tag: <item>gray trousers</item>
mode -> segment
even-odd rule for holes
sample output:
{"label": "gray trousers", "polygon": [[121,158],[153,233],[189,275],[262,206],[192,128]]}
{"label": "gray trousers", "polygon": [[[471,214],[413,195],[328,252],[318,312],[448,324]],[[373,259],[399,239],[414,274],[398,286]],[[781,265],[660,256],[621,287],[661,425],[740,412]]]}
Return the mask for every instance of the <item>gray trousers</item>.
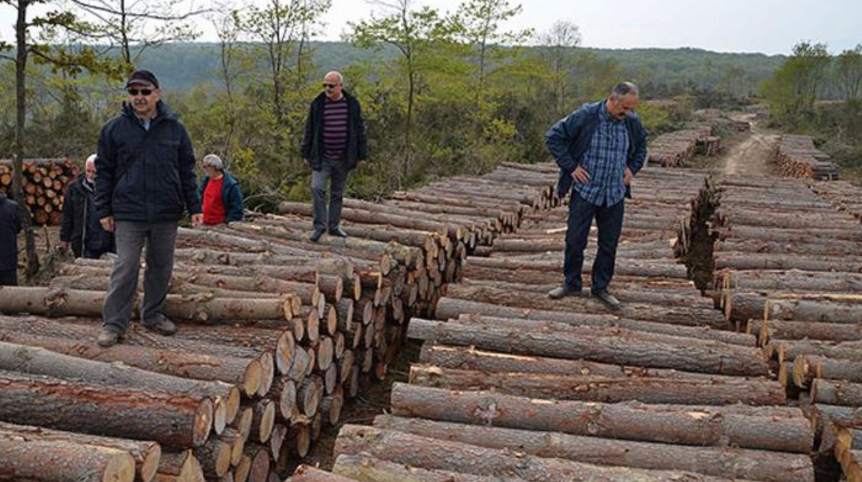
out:
{"label": "gray trousers", "polygon": [[143,324],[159,322],[166,299],[172,274],[178,221],[151,223],[116,221],[115,233],[117,253],[110,279],[108,292],[103,308],[103,328],[122,334],[129,328],[132,310],[137,288],[140,265],[141,251],[146,246],[143,301],[141,305],[141,319]]}
{"label": "gray trousers", "polygon": [[[321,169],[312,171],[312,192],[314,216],[313,224],[315,229],[320,230],[327,229],[331,231],[339,227],[343,203],[343,197],[349,171],[346,167],[346,160],[323,158],[321,162]],[[329,204],[327,210],[326,191],[327,180],[331,180]]]}

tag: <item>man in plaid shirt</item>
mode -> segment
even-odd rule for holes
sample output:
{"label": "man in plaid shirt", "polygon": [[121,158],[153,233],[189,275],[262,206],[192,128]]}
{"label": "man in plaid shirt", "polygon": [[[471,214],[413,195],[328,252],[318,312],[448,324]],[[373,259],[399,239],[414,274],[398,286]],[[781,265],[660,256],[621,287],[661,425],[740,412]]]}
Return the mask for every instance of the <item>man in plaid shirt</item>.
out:
{"label": "man in plaid shirt", "polygon": [[565,283],[548,294],[554,299],[580,294],[582,287],[582,268],[591,225],[594,218],[598,229],[598,251],[593,266],[591,280],[591,294],[611,309],[620,310],[620,302],[607,290],[614,273],[616,251],[623,223],[625,197],[630,197],[630,183],[645,162],[647,134],[634,110],[639,101],[638,87],[628,81],[616,85],[607,99],[596,103],[586,104],[554,125],[546,135],[546,146],[561,168],[558,186],[560,197],[565,196],[574,183],[569,209],[564,266]]}

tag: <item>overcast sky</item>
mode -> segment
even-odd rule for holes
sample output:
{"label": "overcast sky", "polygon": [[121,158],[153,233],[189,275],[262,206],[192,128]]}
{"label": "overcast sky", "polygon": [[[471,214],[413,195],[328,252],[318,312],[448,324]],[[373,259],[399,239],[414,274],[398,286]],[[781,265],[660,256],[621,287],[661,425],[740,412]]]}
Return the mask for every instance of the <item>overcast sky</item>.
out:
{"label": "overcast sky", "polygon": [[[538,32],[546,31],[556,20],[567,20],[580,26],[584,46],[606,48],[664,48],[693,47],[722,52],[760,52],[768,54],[788,54],[798,41],[807,40],[826,43],[833,54],[862,43],[862,0],[722,0],[705,2],[696,0],[634,0],[626,2],[611,2],[596,0],[524,0],[522,13],[506,26],[510,29],[532,28]],[[362,0],[332,0],[332,7],[326,17],[326,26],[320,40],[339,40],[349,21],[368,18],[372,11],[385,12]],[[14,10],[4,4],[0,9],[0,39],[13,43]],[[461,2],[457,0],[413,0],[420,5],[428,5],[444,11],[454,11]],[[215,36],[207,21],[200,19],[198,29],[204,33],[200,41],[214,41]],[[262,5],[267,0],[247,0]]]}

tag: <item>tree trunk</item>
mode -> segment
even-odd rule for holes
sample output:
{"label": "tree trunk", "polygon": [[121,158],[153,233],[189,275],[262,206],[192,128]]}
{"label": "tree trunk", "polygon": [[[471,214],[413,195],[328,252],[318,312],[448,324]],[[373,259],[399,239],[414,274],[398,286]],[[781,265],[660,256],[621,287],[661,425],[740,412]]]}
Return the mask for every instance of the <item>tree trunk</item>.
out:
{"label": "tree trunk", "polygon": [[234,385],[247,395],[251,396],[258,391],[263,379],[263,370],[259,360],[241,359],[229,357],[219,357],[195,353],[184,353],[173,350],[138,347],[119,344],[104,350],[91,342],[9,332],[5,328],[0,337],[3,341],[25,345],[36,346],[67,355],[104,362],[119,362],[141,369],[174,376],[201,380],[220,381]]}
{"label": "tree trunk", "polygon": [[[161,448],[158,443],[146,441],[136,441],[124,439],[86,435],[80,433],[57,431],[40,427],[26,426],[0,422],[0,437],[16,437],[23,443],[34,442],[65,442],[112,449],[128,452],[133,458],[135,465],[135,472],[139,478],[145,482],[149,482],[154,476],[158,467],[161,456]],[[0,463],[0,466],[8,467]]]}
{"label": "tree trunk", "polygon": [[773,416],[769,407],[761,410],[746,408],[745,416],[735,413],[739,406],[701,408],[688,406],[645,405],[636,403],[606,404],[552,400],[537,400],[488,392],[458,392],[396,383],[392,390],[391,403],[394,415],[425,418],[434,420],[478,424],[543,431],[557,431],[571,434],[699,446],[723,446],[732,445],[747,448],[806,453],[812,449],[813,439],[809,422],[799,411],[797,417],[781,418]]}
{"label": "tree trunk", "polygon": [[409,337],[423,340],[509,353],[573,359],[586,359],[597,362],[657,368],[669,368],[715,374],[761,376],[768,374],[768,368],[759,350],[704,340],[691,340],[687,345],[682,345],[671,337],[665,342],[645,340],[636,333],[620,329],[606,330],[590,327],[581,328],[577,334],[573,332],[556,332],[548,333],[483,326],[475,326],[424,320],[413,318],[408,331]]}
{"label": "tree trunk", "polygon": [[506,477],[514,475],[525,481],[545,482],[580,481],[621,481],[666,482],[674,480],[706,481],[712,482],[725,481],[729,479],[675,471],[649,471],[624,467],[603,467],[555,458],[546,458],[520,454],[516,458],[506,451],[478,447],[457,442],[443,441],[405,433],[347,424],[341,431],[336,442],[335,454],[357,455],[362,454],[396,463],[428,470],[442,470],[494,477]]}
{"label": "tree trunk", "polygon": [[204,475],[199,462],[193,454],[189,451],[174,453],[168,453],[164,454],[160,462],[156,476],[155,482],[205,482]]}
{"label": "tree trunk", "polygon": [[800,355],[795,358],[793,371],[794,375],[794,383],[800,387],[807,387],[814,378],[818,378],[836,380],[843,380],[849,382],[862,383],[862,361],[855,361],[831,358],[815,355]]}
{"label": "tree trunk", "polygon": [[161,390],[193,397],[212,399],[214,404],[214,420],[217,433],[221,432],[226,424],[233,420],[228,420],[228,406],[234,417],[238,409],[240,394],[235,386],[217,381],[200,381],[155,373],[119,364],[98,362],[60,354],[40,348],[0,342],[0,370],[6,370],[37,375],[44,375],[65,379],[74,379],[83,381],[120,387]]}
{"label": "tree trunk", "polygon": [[840,381],[816,379],[812,382],[810,391],[811,397],[811,403],[860,407],[862,404],[862,384]]}
{"label": "tree trunk", "polygon": [[[486,303],[494,303],[507,306],[532,309],[599,314],[608,314],[608,309],[599,302],[591,299],[570,297],[559,300],[549,300],[546,294],[521,293],[487,287],[467,287],[454,284],[448,286],[447,297]],[[613,314],[626,318],[692,326],[699,326],[722,323],[720,315],[713,310],[704,308],[670,307],[630,303],[623,303],[622,309]]]}
{"label": "tree trunk", "polygon": [[607,465],[656,470],[679,470],[710,475],[769,482],[814,481],[814,473],[811,460],[807,455],[734,448],[710,447],[692,447],[679,445],[639,442],[572,435],[556,432],[541,432],[455,423],[439,422],[417,418],[404,418],[387,415],[378,415],[374,421],[374,427],[386,430],[392,430],[426,437],[496,449],[510,449],[532,455],[548,458],[558,458],[599,465]]}
{"label": "tree trunk", "polygon": [[0,474],[0,480],[14,482],[57,482],[71,480],[82,482],[132,482],[135,478],[135,463],[130,453],[117,449],[99,446],[87,445],[70,440],[41,440],[35,437],[24,440],[15,433],[0,432],[0,467],[4,467]]}
{"label": "tree trunk", "polygon": [[[90,384],[34,375],[29,376],[3,371],[0,375],[0,418],[13,423],[31,423],[59,430],[76,431],[100,435],[131,438],[156,441],[169,449],[181,449],[195,447],[204,443],[212,427],[212,402],[206,398],[196,398],[158,390],[139,390]],[[40,400],[39,404],[30,403],[36,399]]]}
{"label": "tree trunk", "polygon": [[783,405],[787,402],[783,387],[775,381],[720,378],[716,379],[701,379],[632,377],[612,378],[597,376],[567,376],[548,374],[532,374],[517,372],[484,373],[484,372],[413,365],[410,370],[409,383],[423,386],[453,390],[487,390],[505,394],[544,399],[575,400],[612,403],[636,400],[645,403],[712,405],[722,405],[738,403],[753,405]]}

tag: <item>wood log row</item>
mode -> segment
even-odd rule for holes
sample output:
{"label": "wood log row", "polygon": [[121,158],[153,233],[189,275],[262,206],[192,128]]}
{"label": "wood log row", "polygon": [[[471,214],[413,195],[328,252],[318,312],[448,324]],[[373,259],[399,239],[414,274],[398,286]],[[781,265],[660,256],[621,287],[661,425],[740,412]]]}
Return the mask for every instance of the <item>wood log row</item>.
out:
{"label": "wood log row", "polygon": [[[79,168],[70,158],[59,159],[24,159],[23,164],[23,189],[26,204],[32,216],[33,224],[55,226],[60,224],[66,188],[78,176]],[[6,159],[0,159],[0,191],[11,197],[12,191],[12,183],[13,161]]]}

